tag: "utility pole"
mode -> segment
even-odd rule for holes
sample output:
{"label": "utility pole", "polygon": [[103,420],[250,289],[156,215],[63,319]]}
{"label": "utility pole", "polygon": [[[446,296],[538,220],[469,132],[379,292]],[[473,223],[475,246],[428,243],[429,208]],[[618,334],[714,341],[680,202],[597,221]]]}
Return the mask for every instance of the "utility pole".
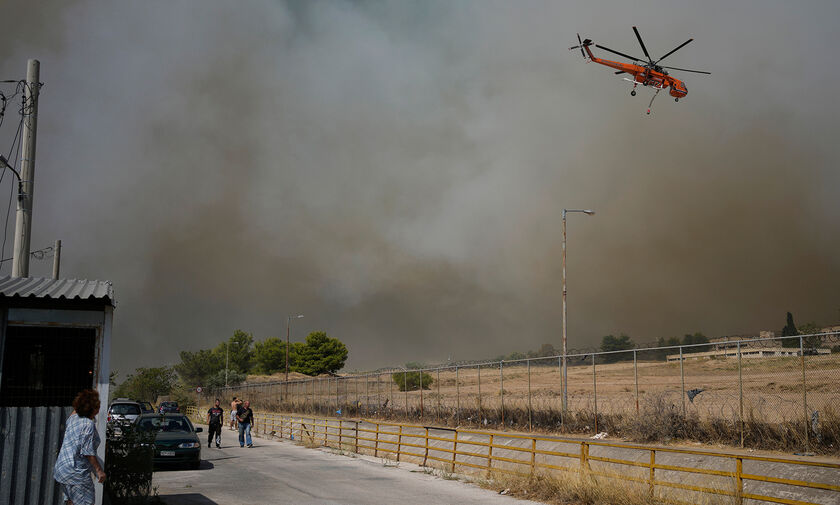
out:
{"label": "utility pole", "polygon": [[61,244],[61,240],[56,240],[54,248],[53,275],[53,279],[58,279],[60,272],[60,264]]}
{"label": "utility pole", "polygon": [[30,59],[28,63],[23,109],[23,129],[21,141],[21,154],[22,160],[20,174],[20,192],[18,196],[12,270],[12,277],[29,277],[29,264],[32,208],[34,188],[34,175],[37,119],[40,83],[39,76],[40,64],[38,60]]}
{"label": "utility pole", "polygon": [[229,350],[228,352],[229,347],[229,343],[228,341],[225,345],[226,358],[225,373],[225,387],[228,387],[228,376]]}

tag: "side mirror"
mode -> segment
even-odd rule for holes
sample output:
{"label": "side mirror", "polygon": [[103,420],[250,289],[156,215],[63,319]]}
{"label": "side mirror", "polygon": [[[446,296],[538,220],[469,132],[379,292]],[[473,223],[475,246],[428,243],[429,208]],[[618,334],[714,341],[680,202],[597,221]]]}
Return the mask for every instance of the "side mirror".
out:
{"label": "side mirror", "polygon": [[198,428],[195,428],[195,432],[198,433],[202,432],[203,430],[204,429],[200,427],[196,427]]}

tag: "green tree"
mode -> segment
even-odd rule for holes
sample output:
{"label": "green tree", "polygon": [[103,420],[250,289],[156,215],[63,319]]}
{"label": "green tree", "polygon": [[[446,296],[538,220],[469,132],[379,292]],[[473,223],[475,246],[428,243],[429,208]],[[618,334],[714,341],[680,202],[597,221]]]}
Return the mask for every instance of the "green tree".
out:
{"label": "green tree", "polygon": [[[700,332],[696,332],[693,334],[685,334],[682,340],[682,345],[708,344],[709,340],[705,335]],[[689,347],[683,350],[687,353],[705,352],[709,350],[710,346],[699,345],[695,347]]]}
{"label": "green tree", "polygon": [[297,350],[298,358],[295,365],[295,371],[309,375],[317,375],[323,373],[335,373],[343,367],[348,355],[348,351],[345,345],[337,339],[328,337],[325,332],[312,332],[306,338],[306,342]]}
{"label": "green tree", "polygon": [[[618,337],[611,335],[607,335],[602,338],[602,342],[600,347],[603,352],[628,350],[633,349],[635,345],[631,338],[627,334],[622,334]],[[615,353],[602,355],[600,359],[603,363],[610,363],[628,359],[632,359],[632,353]]]}
{"label": "green tree", "polygon": [[251,334],[240,330],[235,330],[234,334],[225,342],[221,343],[212,351],[220,361],[223,369],[227,353],[228,368],[246,374],[251,371],[253,359],[253,347],[254,339]]}
{"label": "green tree", "polygon": [[519,360],[527,358],[528,357],[524,354],[520,352],[515,351],[510,354],[505,358],[503,359],[508,360]]}
{"label": "green tree", "polygon": [[[271,374],[285,370],[286,360],[286,344],[281,338],[271,337],[255,344],[253,356],[254,371],[263,374]],[[300,349],[300,346],[291,345],[289,356],[290,369],[294,369],[296,363],[298,358],[296,351]]]}
{"label": "green tree", "polygon": [[[787,337],[796,336],[800,334],[794,322],[793,316],[791,312],[787,312],[786,319],[786,323],[782,331],[782,337]],[[791,338],[782,338],[782,345],[785,347],[799,347],[799,339]]]}
{"label": "green tree", "polygon": [[[224,370],[220,370],[208,378],[206,382],[206,390],[212,394],[217,392],[226,386],[226,378]],[[237,386],[246,380],[247,375],[234,370],[229,370],[227,374],[227,385],[232,386]]]}
{"label": "green tree", "polygon": [[422,382],[422,388],[426,390],[430,389],[433,379],[431,375],[425,372],[415,371],[410,371],[408,372],[398,372],[392,373],[392,379],[398,386],[400,391],[410,391],[419,390],[420,385]]}
{"label": "green tree", "polygon": [[[820,333],[821,328],[816,324],[812,322],[809,322],[797,328],[798,334],[801,335],[811,335],[803,338],[803,347],[810,349],[815,349],[823,346],[823,342],[822,337],[813,334]],[[792,339],[795,341],[799,344],[797,339]]]}
{"label": "green tree", "polygon": [[137,400],[143,400],[155,402],[158,396],[169,395],[172,390],[176,385],[177,381],[177,377],[175,372],[171,367],[166,366],[154,368],[137,368],[134,373],[127,376],[126,380],[117,387],[115,393],[115,397],[125,397]]}
{"label": "green tree", "polygon": [[210,377],[215,373],[224,369],[224,356],[223,353],[220,360],[218,354],[208,348],[194,352],[186,351],[180,351],[180,356],[181,362],[173,367],[180,378],[185,384],[193,386],[205,385]]}

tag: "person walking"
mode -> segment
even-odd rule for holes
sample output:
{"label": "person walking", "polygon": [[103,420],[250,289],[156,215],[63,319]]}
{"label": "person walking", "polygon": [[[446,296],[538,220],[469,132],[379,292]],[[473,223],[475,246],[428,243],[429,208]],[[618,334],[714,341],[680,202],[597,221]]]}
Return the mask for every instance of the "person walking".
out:
{"label": "person walking", "polygon": [[217,398],[213,407],[208,410],[207,417],[207,422],[209,427],[208,432],[208,448],[210,447],[215,435],[215,440],[216,448],[220,448],[221,438],[222,423],[224,411],[220,406],[220,400]]}
{"label": "person walking", "polygon": [[237,422],[236,415],[238,410],[241,405],[241,400],[238,400],[237,397],[233,397],[231,404],[230,423],[229,427],[230,431],[235,431],[235,426]]}
{"label": "person walking", "polygon": [[96,454],[100,439],[94,419],[100,409],[99,393],[95,390],[87,389],[78,393],[72,403],[74,410],[67,421],[63,441],[54,468],[54,480],[59,483],[63,493],[66,505],[93,505],[95,501],[95,488],[90,474],[94,472],[99,483],[105,483],[106,475]]}
{"label": "person walking", "polygon": [[251,435],[251,429],[253,422],[253,413],[250,407],[250,401],[246,400],[238,409],[236,416],[238,422],[240,447],[245,447],[246,443],[248,448],[252,448],[253,447]]}

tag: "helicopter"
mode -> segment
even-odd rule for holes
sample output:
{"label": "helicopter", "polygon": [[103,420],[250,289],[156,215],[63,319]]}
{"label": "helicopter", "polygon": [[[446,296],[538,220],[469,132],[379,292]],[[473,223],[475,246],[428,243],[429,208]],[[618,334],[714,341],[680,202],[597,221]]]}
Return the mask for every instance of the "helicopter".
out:
{"label": "helicopter", "polygon": [[[659,92],[670,87],[670,94],[677,102],[688,94],[687,85],[682,81],[669,75],[668,69],[710,75],[710,72],[658,65],[662,60],[674,53],[694,40],[692,37],[655,61],[651,58],[636,26],[632,26],[633,30],[647,59],[645,60],[616,51],[598,44],[594,44],[592,40],[588,38],[582,41],[580,35],[576,34],[580,45],[570,47],[569,50],[580,49],[582,55],[585,60],[601,64],[616,69],[615,75],[628,74],[633,78],[623,78],[634,85],[630,93],[632,97],[636,95],[636,87],[640,84],[647,87],[653,87],[655,92],[648,105],[647,114],[650,114],[652,104]],[[624,63],[595,57],[589,47],[593,45],[598,48],[618,55],[633,61],[633,63]]]}

